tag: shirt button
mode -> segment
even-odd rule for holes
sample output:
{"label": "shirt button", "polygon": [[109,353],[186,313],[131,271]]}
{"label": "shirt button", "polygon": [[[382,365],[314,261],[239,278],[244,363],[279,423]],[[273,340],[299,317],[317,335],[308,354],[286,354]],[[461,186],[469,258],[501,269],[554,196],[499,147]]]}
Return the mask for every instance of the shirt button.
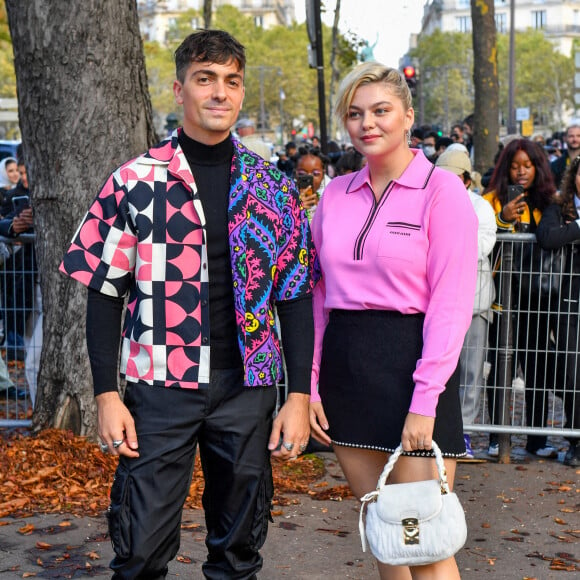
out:
{"label": "shirt button", "polygon": [[204,300],[201,301],[201,305],[204,307],[207,306],[208,302],[208,301],[204,299]]}
{"label": "shirt button", "polygon": [[202,343],[205,344],[209,343],[208,342],[208,338],[207,337],[203,337],[202,339]]}

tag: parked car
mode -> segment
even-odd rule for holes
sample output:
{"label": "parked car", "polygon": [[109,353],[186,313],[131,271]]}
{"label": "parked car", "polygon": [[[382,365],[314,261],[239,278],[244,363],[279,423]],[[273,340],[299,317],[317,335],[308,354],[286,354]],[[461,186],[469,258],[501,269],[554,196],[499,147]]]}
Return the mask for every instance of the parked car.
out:
{"label": "parked car", "polygon": [[7,157],[12,157],[17,158],[18,147],[20,146],[21,142],[18,140],[0,140],[0,161]]}

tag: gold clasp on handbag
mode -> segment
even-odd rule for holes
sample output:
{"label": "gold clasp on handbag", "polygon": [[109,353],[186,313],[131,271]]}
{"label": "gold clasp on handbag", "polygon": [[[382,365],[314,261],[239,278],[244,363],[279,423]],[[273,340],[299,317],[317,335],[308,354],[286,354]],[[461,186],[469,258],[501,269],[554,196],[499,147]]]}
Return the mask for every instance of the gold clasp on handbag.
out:
{"label": "gold clasp on handbag", "polygon": [[419,524],[418,519],[414,518],[403,518],[402,521],[404,540],[405,545],[410,545],[419,544]]}

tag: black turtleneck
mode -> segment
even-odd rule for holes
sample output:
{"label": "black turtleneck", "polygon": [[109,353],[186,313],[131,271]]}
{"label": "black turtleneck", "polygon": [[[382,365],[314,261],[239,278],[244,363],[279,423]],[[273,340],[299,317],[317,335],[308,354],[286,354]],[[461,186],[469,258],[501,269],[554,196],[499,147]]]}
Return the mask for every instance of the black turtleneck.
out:
{"label": "black turtleneck", "polygon": [[209,276],[211,367],[217,369],[242,367],[242,361],[238,344],[234,305],[233,284],[229,248],[228,219],[227,215],[231,168],[234,149],[231,137],[213,146],[209,146],[193,140],[181,131],[178,139],[192,172],[205,215]]}
{"label": "black turtleneck", "polygon": [[[227,211],[231,167],[234,148],[230,137],[215,146],[207,146],[193,140],[182,131],[179,136],[179,142],[192,170],[206,219],[207,244],[209,272],[211,368],[236,368],[242,364],[237,338],[229,244]],[[87,306],[87,345],[92,371],[95,396],[107,391],[117,391],[117,366],[120,342],[120,331],[123,307],[123,298],[112,298],[89,288]],[[313,327],[311,297],[307,295],[299,299],[277,303],[277,311],[280,319],[288,381],[288,392],[309,393],[314,331]]]}

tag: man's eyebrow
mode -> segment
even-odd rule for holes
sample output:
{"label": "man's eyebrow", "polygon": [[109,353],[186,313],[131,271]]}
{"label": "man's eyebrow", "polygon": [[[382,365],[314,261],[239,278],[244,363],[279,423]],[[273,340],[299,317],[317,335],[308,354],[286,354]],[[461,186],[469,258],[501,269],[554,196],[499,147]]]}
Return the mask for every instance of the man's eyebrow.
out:
{"label": "man's eyebrow", "polygon": [[211,69],[199,69],[192,72],[193,76],[201,75],[212,76],[217,76],[215,72]]}
{"label": "man's eyebrow", "polygon": [[[200,69],[193,72],[193,76],[197,76],[202,75],[209,76],[215,78],[219,75],[212,69]],[[238,79],[242,80],[243,76],[241,72],[237,72],[235,73],[231,73],[226,75],[226,79]]]}

